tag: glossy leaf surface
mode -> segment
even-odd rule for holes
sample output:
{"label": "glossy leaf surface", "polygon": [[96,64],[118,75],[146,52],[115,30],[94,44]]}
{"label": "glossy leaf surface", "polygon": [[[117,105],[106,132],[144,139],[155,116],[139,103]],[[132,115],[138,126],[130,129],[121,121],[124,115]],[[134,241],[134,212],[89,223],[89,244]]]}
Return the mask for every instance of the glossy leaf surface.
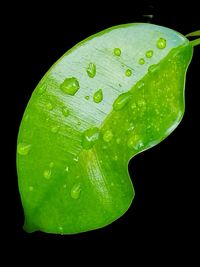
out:
{"label": "glossy leaf surface", "polygon": [[57,61],[44,76],[33,93],[24,114],[18,137],[17,158],[17,164],[20,192],[25,214],[25,222],[24,229],[29,232],[40,230],[45,232],[66,234],[77,233],[102,227],[112,222],[124,214],[129,207],[134,197],[134,190],[128,172],[128,162],[135,155],[157,144],[170,134],[176,127],[182,118],[184,111],[184,88],[186,71],[192,56],[192,47],[187,39],[180,34],[170,29],[150,24],[127,24],[108,29],[93,36],[78,44]]}

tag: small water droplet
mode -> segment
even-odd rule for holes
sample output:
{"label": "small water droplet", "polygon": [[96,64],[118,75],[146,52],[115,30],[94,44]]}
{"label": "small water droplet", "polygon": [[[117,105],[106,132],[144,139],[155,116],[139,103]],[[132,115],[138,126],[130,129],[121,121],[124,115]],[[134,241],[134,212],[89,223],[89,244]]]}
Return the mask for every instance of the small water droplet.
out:
{"label": "small water droplet", "polygon": [[69,168],[70,167],[66,166],[65,171],[68,172],[69,172]]}
{"label": "small water droplet", "polygon": [[27,155],[29,153],[31,146],[30,144],[23,143],[19,143],[17,146],[17,153],[21,155]]}
{"label": "small water droplet", "polygon": [[113,134],[111,130],[107,130],[103,135],[103,140],[106,142],[110,142],[112,140],[113,136]]}
{"label": "small water droplet", "polygon": [[68,186],[65,184],[64,183],[63,188],[66,188]]}
{"label": "small water droplet", "polygon": [[152,73],[158,70],[160,67],[158,64],[154,64],[152,65],[148,68],[148,72]]}
{"label": "small water droplet", "polygon": [[153,55],[153,51],[152,50],[148,50],[145,55],[146,55],[147,58],[151,58]]}
{"label": "small water droplet", "polygon": [[138,62],[140,65],[143,65],[145,62],[144,58],[140,58]]}
{"label": "small water droplet", "polygon": [[47,105],[46,106],[47,110],[53,110],[53,106],[51,102],[49,102],[45,104]]}
{"label": "small water droplet", "polygon": [[89,63],[86,69],[87,73],[90,78],[94,78],[96,74],[96,65],[93,63]]}
{"label": "small water droplet", "polygon": [[103,99],[103,94],[102,89],[100,89],[94,93],[93,99],[95,103],[100,103]]}
{"label": "small water droplet", "polygon": [[81,190],[81,186],[79,182],[78,184],[76,184],[72,187],[71,192],[71,197],[74,199],[78,199],[80,196]]}
{"label": "small water droplet", "polygon": [[55,126],[51,128],[51,132],[53,133],[57,133],[59,129],[59,127],[57,126]]}
{"label": "small water droplet", "polygon": [[78,155],[77,157],[76,155],[73,159],[73,161],[75,161],[77,163],[79,159]]}
{"label": "small water droplet", "polygon": [[99,135],[99,128],[95,127],[91,128],[90,128],[86,130],[83,134],[82,140],[82,144],[83,148],[88,150],[88,149],[92,148],[98,139]]}
{"label": "small water droplet", "polygon": [[34,187],[33,186],[29,186],[29,191],[33,191],[34,189]]}
{"label": "small water droplet", "polygon": [[74,96],[79,89],[80,87],[79,83],[77,79],[78,78],[72,77],[68,78],[67,77],[61,85],[60,84],[60,89],[65,93],[69,95],[70,95]]}
{"label": "small water droplet", "polygon": [[127,69],[125,72],[125,74],[128,78],[129,77],[132,75],[132,70],[131,69]]}
{"label": "small water droplet", "polygon": [[123,108],[129,101],[131,97],[131,94],[129,93],[124,93],[120,95],[119,96],[114,102],[113,105],[114,110],[119,110]]}
{"label": "small water droplet", "polygon": [[90,96],[85,96],[85,99],[88,100],[89,100]]}
{"label": "small water droplet", "polygon": [[59,226],[58,229],[59,232],[62,236],[64,233],[64,231],[62,226]]}
{"label": "small water droplet", "polygon": [[47,169],[49,170],[45,170],[43,173],[44,178],[46,179],[50,179],[51,175],[51,169]]}
{"label": "small water droplet", "polygon": [[68,108],[64,107],[62,107],[62,113],[65,117],[69,116],[70,112]]}
{"label": "small water droplet", "polygon": [[157,44],[157,48],[162,49],[164,49],[166,46],[166,39],[162,38],[159,38],[157,41],[156,46]]}
{"label": "small water droplet", "polygon": [[116,56],[120,56],[121,54],[121,49],[119,48],[115,48],[114,51],[114,55]]}
{"label": "small water droplet", "polygon": [[111,184],[112,188],[114,185],[114,183],[112,181]]}
{"label": "small water droplet", "polygon": [[140,139],[138,135],[134,135],[136,136],[131,136],[128,140],[127,144],[130,149],[135,149],[137,150],[143,147],[143,142],[140,140],[138,139]]}

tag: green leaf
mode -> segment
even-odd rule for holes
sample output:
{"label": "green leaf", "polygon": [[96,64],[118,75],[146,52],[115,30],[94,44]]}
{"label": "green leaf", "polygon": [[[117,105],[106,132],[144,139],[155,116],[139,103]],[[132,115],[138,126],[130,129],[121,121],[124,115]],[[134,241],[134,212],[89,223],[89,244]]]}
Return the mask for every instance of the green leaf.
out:
{"label": "green leaf", "polygon": [[171,133],[179,123],[184,113],[184,88],[186,71],[191,59],[193,50],[192,45],[184,36],[170,29],[150,24],[142,24],[123,25],[111,28],[92,36],[78,44],[70,50],[54,64],[41,80],[32,95],[24,114],[20,127],[18,138],[17,166],[19,181],[19,187],[25,215],[25,222],[24,229],[28,232],[39,230],[50,233],[72,234],[99,228],[109,224],[124,214],[131,204],[134,197],[134,190],[128,172],[128,163],[131,158],[141,152],[159,143]]}

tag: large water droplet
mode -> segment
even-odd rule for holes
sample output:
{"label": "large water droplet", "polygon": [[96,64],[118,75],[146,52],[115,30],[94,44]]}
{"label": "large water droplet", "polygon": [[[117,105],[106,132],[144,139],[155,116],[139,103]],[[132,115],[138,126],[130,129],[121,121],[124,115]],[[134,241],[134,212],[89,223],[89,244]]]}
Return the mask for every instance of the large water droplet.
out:
{"label": "large water droplet", "polygon": [[116,56],[120,56],[121,54],[121,49],[119,48],[114,48],[114,55]]}
{"label": "large water droplet", "polygon": [[46,179],[50,179],[51,175],[51,169],[48,169],[44,171],[43,174],[44,178]]}
{"label": "large water droplet", "polygon": [[147,58],[151,58],[153,55],[153,51],[152,50],[148,50],[145,55],[146,55]]}
{"label": "large water droplet", "polygon": [[93,63],[89,63],[86,69],[87,73],[90,78],[94,78],[96,74],[96,65]]}
{"label": "large water droplet", "polygon": [[60,89],[65,93],[73,96],[73,95],[77,94],[76,93],[79,89],[80,88],[79,83],[77,79],[78,78],[72,77],[68,78],[67,77],[61,85],[60,84]]}
{"label": "large water droplet", "polygon": [[113,136],[113,134],[111,130],[107,130],[103,135],[103,140],[106,142],[110,142],[112,140]]}
{"label": "large water droplet", "polygon": [[100,89],[94,93],[93,99],[95,103],[100,103],[103,99],[103,94],[102,89]]}
{"label": "large water droplet", "polygon": [[143,65],[145,62],[144,58],[140,58],[138,62],[140,65]]}
{"label": "large water droplet", "polygon": [[125,72],[125,74],[128,78],[129,77],[132,75],[132,70],[131,69],[127,69]]}
{"label": "large water droplet", "polygon": [[123,108],[129,101],[131,97],[131,95],[128,91],[128,93],[124,93],[120,95],[119,96],[114,102],[113,105],[114,110],[119,110]]}
{"label": "large water droplet", "polygon": [[64,107],[62,107],[62,113],[66,118],[68,116],[70,112],[68,108]]}
{"label": "large water droplet", "polygon": [[157,44],[157,48],[162,49],[164,49],[166,46],[166,39],[162,38],[159,38],[157,41],[156,46]]}
{"label": "large water droplet", "polygon": [[72,187],[71,192],[71,197],[74,199],[78,199],[80,196],[81,190],[81,186],[79,182],[78,184],[76,184]]}
{"label": "large water droplet", "polygon": [[92,148],[95,143],[98,139],[99,135],[99,128],[95,127],[91,128],[90,128],[86,130],[83,134],[82,141],[82,145],[84,149],[88,149]]}
{"label": "large water droplet", "polygon": [[17,146],[17,153],[21,155],[27,155],[29,153],[31,146],[30,144],[23,143],[19,143]]}

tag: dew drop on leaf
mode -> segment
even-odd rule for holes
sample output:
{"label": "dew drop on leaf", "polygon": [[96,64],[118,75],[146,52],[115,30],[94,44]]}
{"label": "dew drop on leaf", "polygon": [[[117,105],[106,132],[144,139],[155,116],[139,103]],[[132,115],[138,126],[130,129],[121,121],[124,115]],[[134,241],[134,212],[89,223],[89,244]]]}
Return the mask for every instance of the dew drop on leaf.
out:
{"label": "dew drop on leaf", "polygon": [[67,77],[61,85],[60,84],[60,89],[65,93],[69,95],[70,95],[74,96],[79,89],[80,87],[79,83],[77,79],[78,78],[72,77],[68,78]]}
{"label": "dew drop on leaf", "polygon": [[166,40],[167,39],[162,38],[158,39],[156,46],[157,44],[157,48],[162,49],[164,49],[166,46]]}
{"label": "dew drop on leaf", "polygon": [[100,103],[103,99],[103,94],[102,89],[100,89],[94,93],[93,99],[95,103]]}
{"label": "dew drop on leaf", "polygon": [[81,190],[81,186],[79,182],[78,184],[76,184],[72,187],[71,192],[71,197],[74,199],[78,199],[80,196]]}
{"label": "dew drop on leaf", "polygon": [[86,70],[88,75],[90,78],[94,78],[96,74],[96,65],[93,63],[89,63]]}
{"label": "dew drop on leaf", "polygon": [[18,154],[23,155],[27,155],[29,153],[31,146],[30,144],[23,143],[19,143],[17,147],[17,150]]}
{"label": "dew drop on leaf", "polygon": [[121,54],[121,49],[119,48],[115,48],[114,51],[114,55],[116,56],[120,56]]}

